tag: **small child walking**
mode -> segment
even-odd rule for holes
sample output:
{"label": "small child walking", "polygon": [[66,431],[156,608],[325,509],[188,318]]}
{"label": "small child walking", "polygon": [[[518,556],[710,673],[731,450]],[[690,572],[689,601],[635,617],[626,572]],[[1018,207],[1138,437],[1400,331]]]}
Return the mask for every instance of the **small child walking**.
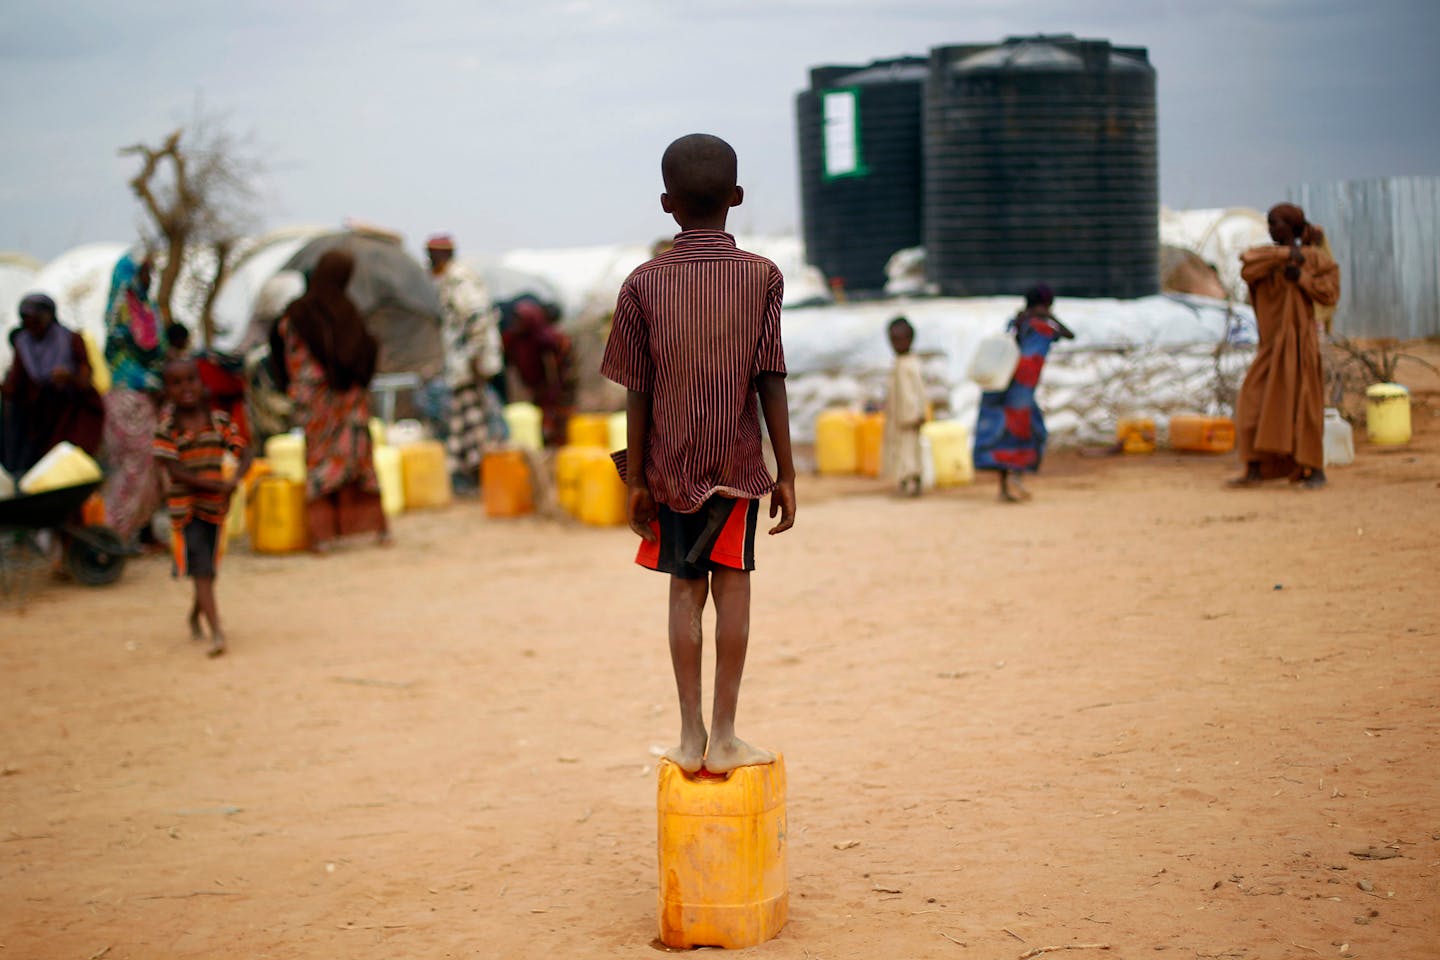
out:
{"label": "small child walking", "polygon": [[[737,738],[734,723],[749,634],[750,585],[759,498],[771,494],[769,517],[781,516],[768,533],[779,534],[793,526],[796,505],[781,329],[782,276],[771,260],[740,250],[725,229],[729,209],[742,203],[735,151],[720,138],[696,133],[676,140],[663,153],[661,206],[682,227],[672,247],[634,270],[620,291],[600,373],[627,388],[627,448],[615,458],[627,482],[629,525],[642,539],[636,563],[670,575],[668,636],[681,714],[681,742],[664,755],[684,771],[724,773],[741,766],[771,762],[774,756]],[[702,613],[712,591],[716,607],[716,667],[711,726],[707,733],[701,707]],[[772,479],[763,458],[757,399],[775,455],[779,479]]]}
{"label": "small child walking", "polygon": [[915,332],[907,318],[900,316],[891,321],[888,328],[889,339],[896,356],[890,377],[884,411],[885,417],[882,441],[882,475],[897,482],[900,494],[917,497],[921,494],[922,472],[920,432],[925,420],[925,392],[919,360],[911,353]]}
{"label": "small child walking", "polygon": [[[172,546],[176,577],[191,577],[195,593],[188,621],[192,640],[203,640],[202,617],[210,632],[209,657],[223,655],[227,644],[221,625],[215,593],[215,580],[225,541],[225,526],[230,500],[239,480],[249,468],[251,456],[242,436],[224,413],[212,409],[205,398],[196,361],[185,357],[169,360],[163,371],[165,401],[153,443],[153,455],[166,474],[168,485],[167,497],[172,529]],[[227,477],[223,459],[227,453],[235,457],[238,465],[233,475]]]}

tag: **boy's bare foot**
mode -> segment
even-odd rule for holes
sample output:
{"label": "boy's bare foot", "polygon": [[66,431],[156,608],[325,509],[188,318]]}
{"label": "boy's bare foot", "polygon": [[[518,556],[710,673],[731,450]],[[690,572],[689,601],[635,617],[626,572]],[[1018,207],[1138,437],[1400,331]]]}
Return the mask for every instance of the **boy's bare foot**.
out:
{"label": "boy's bare foot", "polygon": [[212,638],[211,643],[207,651],[207,656],[213,658],[223,655],[227,649],[227,645],[223,634],[216,632]]}
{"label": "boy's bare foot", "polygon": [[383,548],[388,548],[393,546],[395,541],[392,534],[387,530],[377,535],[376,546]]}
{"label": "boy's bare foot", "polygon": [[728,741],[711,743],[704,757],[704,768],[714,773],[726,773],[743,766],[771,763],[775,758],[773,754],[763,749],[752,746],[733,736]]}
{"label": "boy's bare foot", "polygon": [[692,774],[698,772],[705,763],[706,745],[706,734],[701,730],[698,736],[688,733],[682,734],[682,743],[666,751],[663,756],[681,768],[684,772]]}

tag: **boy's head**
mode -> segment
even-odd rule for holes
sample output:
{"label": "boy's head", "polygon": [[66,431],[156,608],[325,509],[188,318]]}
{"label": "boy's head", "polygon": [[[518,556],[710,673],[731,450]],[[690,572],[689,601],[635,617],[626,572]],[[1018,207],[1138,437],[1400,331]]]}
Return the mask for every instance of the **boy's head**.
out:
{"label": "boy's head", "polygon": [[1027,308],[1042,307],[1049,307],[1053,305],[1054,297],[1053,291],[1046,283],[1038,283],[1027,292],[1025,298]]}
{"label": "boy's head", "polygon": [[177,353],[182,353],[188,350],[191,335],[187,327],[177,322],[172,322],[166,329],[166,340],[171,350]]}
{"label": "boy's head", "polygon": [[912,346],[914,337],[914,328],[905,316],[899,316],[892,320],[888,327],[888,335],[892,348],[897,355],[909,354]]}
{"label": "boy's head", "polygon": [[700,228],[723,229],[729,208],[740,205],[743,200],[743,189],[737,185],[737,157],[732,147],[720,138],[705,134],[692,134],[680,138],[671,143],[662,156],[662,175],[666,189],[661,198],[662,209],[673,216],[682,229]]}
{"label": "boy's head", "polygon": [[204,398],[203,388],[196,362],[193,358],[181,357],[170,360],[163,369],[162,378],[166,400],[178,409],[185,410],[194,409],[202,406]]}

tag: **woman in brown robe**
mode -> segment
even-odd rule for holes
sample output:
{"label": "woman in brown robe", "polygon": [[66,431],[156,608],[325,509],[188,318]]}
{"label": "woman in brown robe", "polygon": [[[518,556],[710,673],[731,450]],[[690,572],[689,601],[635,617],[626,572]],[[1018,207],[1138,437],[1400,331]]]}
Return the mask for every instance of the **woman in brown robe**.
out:
{"label": "woman in brown robe", "polygon": [[282,359],[275,371],[291,402],[293,418],[305,435],[307,471],[306,498],[307,530],[310,549],[318,553],[328,552],[335,538],[373,531],[384,545],[390,538],[373,461],[368,390],[377,365],[378,344],[345,291],[354,268],[353,256],[340,248],[324,252],[309,277],[305,294],[290,304],[271,332],[272,356]]}
{"label": "woman in brown robe", "polygon": [[1286,202],[1271,209],[1267,219],[1274,244],[1256,247],[1242,254],[1242,277],[1247,282],[1257,322],[1259,345],[1239,394],[1236,410],[1237,447],[1246,472],[1230,484],[1245,487],[1271,478],[1286,477],[1311,489],[1325,485],[1323,450],[1323,379],[1316,306],[1334,306],[1339,296],[1339,268],[1323,248],[1324,236],[1319,227],[1306,222],[1302,209]]}

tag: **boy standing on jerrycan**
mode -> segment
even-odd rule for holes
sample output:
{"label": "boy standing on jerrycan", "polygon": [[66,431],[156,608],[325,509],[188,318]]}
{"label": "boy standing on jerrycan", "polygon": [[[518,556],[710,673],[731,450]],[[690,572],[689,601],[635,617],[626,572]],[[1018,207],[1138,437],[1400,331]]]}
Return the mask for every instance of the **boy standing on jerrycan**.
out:
{"label": "boy standing on jerrycan", "polygon": [[[681,743],[664,755],[686,772],[725,773],[743,765],[770,763],[774,756],[735,737],[734,720],[748,643],[750,591],[759,498],[771,493],[769,517],[781,517],[768,533],[779,534],[793,526],[796,506],[780,318],[784,279],[772,261],[738,249],[725,228],[729,208],[742,203],[735,151],[720,138],[696,133],[672,142],[663,155],[661,207],[682,227],[672,248],[635,269],[621,288],[600,373],[627,388],[627,449],[614,457],[627,482],[629,524],[642,538],[636,563],[669,575],[669,642],[681,713]],[[708,735],[701,710],[702,613],[711,592],[716,606],[716,665],[712,720]],[[772,479],[763,460],[757,396],[776,458],[779,479]]]}
{"label": "boy standing on jerrycan", "polygon": [[[169,360],[163,371],[165,402],[153,443],[153,457],[166,473],[176,576],[192,578],[195,594],[188,620],[192,639],[203,640],[201,617],[207,622],[212,636],[207,655],[217,657],[227,650],[215,594],[215,578],[225,542],[225,529],[230,500],[239,480],[248,469],[251,456],[243,437],[225,414],[211,408],[204,394],[195,359],[184,357]],[[238,459],[235,472],[227,476],[224,460],[227,453]]]}

